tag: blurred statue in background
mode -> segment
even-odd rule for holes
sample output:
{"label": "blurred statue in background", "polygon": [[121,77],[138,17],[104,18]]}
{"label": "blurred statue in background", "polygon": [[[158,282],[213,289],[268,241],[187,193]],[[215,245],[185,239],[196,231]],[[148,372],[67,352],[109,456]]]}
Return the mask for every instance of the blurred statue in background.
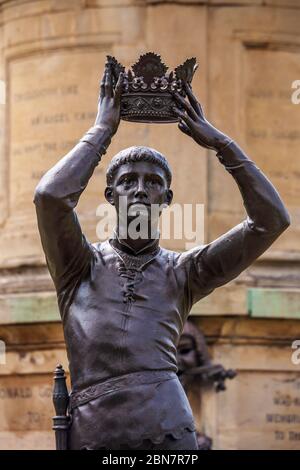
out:
{"label": "blurred statue in background", "polygon": [[[187,394],[193,386],[197,387],[197,393],[202,407],[201,399],[202,397],[201,388],[208,385],[215,386],[216,392],[227,390],[224,383],[226,379],[233,379],[236,375],[236,371],[230,369],[226,371],[222,365],[214,365],[211,360],[208,350],[207,344],[203,333],[189,318],[184,326],[183,332],[180,338],[177,351],[178,376]],[[199,450],[210,450],[212,446],[212,439],[203,433],[197,430],[196,433]]]}

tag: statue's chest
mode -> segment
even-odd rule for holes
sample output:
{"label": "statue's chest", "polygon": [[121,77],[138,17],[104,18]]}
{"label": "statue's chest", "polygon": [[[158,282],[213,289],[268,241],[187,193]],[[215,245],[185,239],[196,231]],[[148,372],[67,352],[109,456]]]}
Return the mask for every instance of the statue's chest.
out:
{"label": "statue's chest", "polygon": [[175,278],[175,274],[170,262],[163,257],[148,254],[139,256],[133,256],[115,251],[100,257],[93,266],[90,274],[90,278],[86,280],[87,286],[94,295],[106,302],[120,302],[128,308],[135,303],[141,305],[145,304],[149,307],[154,303],[158,308],[158,302],[167,303],[171,303],[178,296],[178,283]]}

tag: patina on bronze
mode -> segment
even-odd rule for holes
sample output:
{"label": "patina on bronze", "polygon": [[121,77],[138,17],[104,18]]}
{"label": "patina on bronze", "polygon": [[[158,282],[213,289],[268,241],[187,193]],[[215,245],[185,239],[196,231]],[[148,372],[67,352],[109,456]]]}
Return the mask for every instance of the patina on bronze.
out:
{"label": "patina on bronze", "polygon": [[119,126],[123,73],[119,75],[118,82],[114,88],[111,64],[106,64],[102,82],[95,124],[72,150],[43,176],[36,189],[34,197],[40,235],[49,271],[55,285],[67,349],[72,390],[69,408],[71,422],[68,434],[68,448],[73,449],[123,449],[128,448],[197,450],[194,419],[187,397],[177,375],[176,349],[182,330],[193,304],[236,277],[272,245],[290,223],[288,213],[277,191],[263,173],[235,142],[208,122],[190,86],[184,83],[187,100],[174,90],[173,97],[178,105],[173,107],[174,114],[179,121],[178,128],[202,146],[214,150],[220,162],[231,175],[238,186],[248,215],[242,222],[214,241],[182,253],[164,249],[159,244],[159,236],[152,237],[120,239],[120,231],[124,228],[119,217],[119,196],[127,196],[127,210],[133,204],[144,204],[146,212],[154,204],[170,204],[172,200],[171,171],[167,161],[160,153],[147,147],[130,147],[114,157],[108,168],[105,197],[117,210],[116,232],[105,242],[90,243],[83,234],[76,214],[74,210],[95,169]]}

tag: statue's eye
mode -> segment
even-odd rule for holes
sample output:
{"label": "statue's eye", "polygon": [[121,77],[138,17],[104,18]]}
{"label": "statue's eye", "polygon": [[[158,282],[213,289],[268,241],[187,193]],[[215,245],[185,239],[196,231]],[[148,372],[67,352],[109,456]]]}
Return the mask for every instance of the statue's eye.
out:
{"label": "statue's eye", "polygon": [[191,348],[179,348],[179,350],[180,354],[186,355],[184,354],[189,354],[192,350]]}
{"label": "statue's eye", "polygon": [[150,184],[152,186],[159,185],[160,183],[161,182],[157,179],[155,178],[151,178],[148,180],[148,184]]}
{"label": "statue's eye", "polygon": [[122,178],[121,183],[127,185],[131,184],[133,182],[133,178],[130,176],[124,176],[126,177]]}

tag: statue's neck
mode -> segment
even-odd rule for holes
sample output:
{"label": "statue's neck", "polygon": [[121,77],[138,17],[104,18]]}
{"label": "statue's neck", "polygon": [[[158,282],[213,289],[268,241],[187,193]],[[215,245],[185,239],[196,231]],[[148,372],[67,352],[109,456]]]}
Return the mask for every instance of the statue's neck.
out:
{"label": "statue's neck", "polygon": [[124,251],[129,254],[135,254],[133,255],[144,254],[149,253],[153,251],[158,247],[159,243],[159,238],[160,234],[158,228],[156,228],[156,238],[149,238],[145,239],[141,238],[133,239],[128,236],[123,238],[119,235],[123,233],[119,229],[119,225],[114,229],[113,234],[112,241],[120,250]]}

